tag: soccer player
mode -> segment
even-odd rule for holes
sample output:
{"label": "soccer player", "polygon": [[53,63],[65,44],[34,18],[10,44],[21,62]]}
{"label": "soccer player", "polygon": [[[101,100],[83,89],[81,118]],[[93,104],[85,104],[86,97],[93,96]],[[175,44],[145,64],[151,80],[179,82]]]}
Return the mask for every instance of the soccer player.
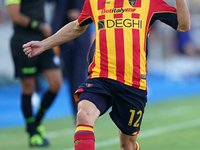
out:
{"label": "soccer player", "polygon": [[[13,23],[14,33],[10,41],[12,56],[14,62],[15,72],[15,77],[19,77],[22,89],[21,98],[21,106],[24,117],[26,124],[26,129],[29,135],[29,142],[30,146],[38,147],[44,146],[48,146],[49,142],[46,138],[44,134],[44,128],[41,124],[45,113],[51,105],[55,98],[62,84],[62,76],[61,72],[59,68],[59,58],[56,57],[52,49],[46,52],[39,56],[29,59],[27,57],[23,52],[22,45],[27,42],[33,39],[36,40],[41,40],[51,35],[51,27],[45,23],[44,8],[44,0],[6,0],[5,3],[7,6],[9,14]],[[35,86],[36,73],[42,72],[46,77],[49,84],[49,88],[47,92],[43,96],[39,109],[36,115],[37,116],[33,115],[32,109],[31,98],[35,90]]]}
{"label": "soccer player", "polygon": [[110,117],[119,129],[120,146],[122,150],[139,150],[140,146],[136,141],[139,132],[145,105],[147,101],[147,65],[146,63],[147,41],[149,33],[155,20],[160,20],[173,28],[181,32],[189,31],[190,27],[190,16],[187,5],[185,0],[176,0],[176,8],[170,6],[162,0],[86,0],[82,12],[77,20],[70,23],[65,26],[52,36],[42,41],[32,41],[25,44],[23,46],[25,54],[30,58],[39,54],[52,47],[63,43],[68,42],[82,34],[92,21],[94,22],[96,31],[95,52],[92,61],[88,67],[89,75],[87,80],[80,85],[74,96],[78,104],[77,122],[77,126],[74,137],[74,144],[75,150],[95,150],[95,139],[93,127],[98,117],[102,115],[112,106]]}

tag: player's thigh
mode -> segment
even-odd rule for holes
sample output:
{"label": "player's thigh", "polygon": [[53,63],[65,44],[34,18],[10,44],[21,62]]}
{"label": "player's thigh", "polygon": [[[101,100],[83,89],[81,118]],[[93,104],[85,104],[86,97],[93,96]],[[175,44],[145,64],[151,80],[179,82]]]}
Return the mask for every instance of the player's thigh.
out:
{"label": "player's thigh", "polygon": [[[108,95],[100,93],[98,93],[99,91],[92,88],[91,90],[93,91],[89,92],[83,92],[79,93],[78,108],[77,121],[79,124],[87,122],[87,124],[94,125],[94,123],[99,116],[104,114],[110,107],[109,101],[110,97]],[[96,82],[92,82],[96,85],[93,86],[98,86],[94,83]],[[101,86],[99,84],[99,90]],[[97,93],[94,93],[95,92]]]}

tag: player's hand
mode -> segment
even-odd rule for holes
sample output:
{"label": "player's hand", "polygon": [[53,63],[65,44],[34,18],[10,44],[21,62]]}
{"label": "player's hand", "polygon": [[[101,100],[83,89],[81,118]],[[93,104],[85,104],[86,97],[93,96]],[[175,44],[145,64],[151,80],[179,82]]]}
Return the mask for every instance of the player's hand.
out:
{"label": "player's hand", "polygon": [[50,25],[45,23],[44,25],[43,23],[42,33],[44,37],[44,38],[49,37],[52,33],[52,29]]}
{"label": "player's hand", "polygon": [[42,42],[38,41],[33,41],[29,42],[23,45],[23,49],[24,53],[29,57],[27,58],[33,58],[31,57],[41,54],[44,50],[45,52],[44,46],[43,48]]}

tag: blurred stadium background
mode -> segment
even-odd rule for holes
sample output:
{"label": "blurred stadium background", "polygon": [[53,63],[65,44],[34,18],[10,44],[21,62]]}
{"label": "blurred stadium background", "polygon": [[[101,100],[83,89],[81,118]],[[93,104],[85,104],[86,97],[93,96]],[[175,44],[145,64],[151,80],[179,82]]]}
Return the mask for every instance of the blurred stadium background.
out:
{"label": "blurred stadium background", "polygon": [[[157,21],[154,25],[149,37],[148,68],[148,104],[151,109],[146,112],[151,113],[158,113],[160,112],[151,112],[161,108],[167,113],[167,110],[171,108],[176,109],[176,106],[180,106],[185,102],[185,107],[189,105],[187,102],[191,100],[194,104],[191,109],[198,106],[199,108],[200,92],[200,22],[199,24],[200,16],[200,4],[199,0],[188,0],[187,3],[188,3],[191,15],[191,30],[186,33],[179,33],[164,24]],[[26,136],[21,131],[24,123],[20,108],[20,97],[19,93],[20,89],[19,81],[13,77],[14,69],[9,47],[9,40],[12,34],[12,25],[6,9],[4,5],[4,1],[0,0],[0,141],[5,138],[5,132],[16,132],[16,136],[20,130],[20,136]],[[64,122],[61,128],[69,122],[70,126],[74,131],[72,117],[71,119],[72,111],[69,99],[70,95],[67,93],[68,89],[68,84],[66,80],[63,86],[53,105],[47,114],[46,119],[48,124],[51,123],[50,129],[54,130],[58,124]],[[50,23],[51,17],[51,12],[53,8],[53,5],[46,4],[46,9],[47,19]],[[40,100],[40,93],[33,95],[33,101],[34,109],[36,109]],[[46,88],[48,86],[42,76],[39,81],[40,88],[42,93]],[[168,124],[163,119],[157,120],[155,117],[153,121],[160,122],[157,124]],[[144,124],[147,122],[151,124],[148,114],[144,118]],[[114,124],[110,123],[110,120],[105,117],[104,118],[111,126],[110,128],[115,129]],[[175,0],[165,0],[169,4],[175,6]],[[196,109],[196,119],[199,121],[200,117],[197,113],[197,108]],[[14,150],[14,148],[9,149],[9,147],[0,146],[0,148]],[[198,121],[198,132],[200,132],[200,125]],[[192,150],[199,150],[200,144],[198,148],[192,148]],[[117,136],[117,132],[110,137]],[[173,101],[179,103],[175,106]],[[167,107],[162,107],[159,105],[167,105]],[[181,113],[185,116],[182,109]],[[192,101],[193,97],[197,97]],[[68,134],[74,135],[71,132]],[[109,127],[107,131],[110,131]],[[111,137],[111,143],[113,142]],[[55,145],[53,149],[56,149]],[[26,149],[25,147],[20,149]],[[115,143],[116,139],[114,139]]]}

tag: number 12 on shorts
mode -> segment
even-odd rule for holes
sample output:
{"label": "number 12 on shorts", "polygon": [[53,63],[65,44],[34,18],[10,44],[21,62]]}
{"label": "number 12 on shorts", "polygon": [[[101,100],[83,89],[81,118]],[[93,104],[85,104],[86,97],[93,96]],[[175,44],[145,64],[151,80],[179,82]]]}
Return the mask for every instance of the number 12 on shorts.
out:
{"label": "number 12 on shorts", "polygon": [[140,109],[137,113],[137,115],[139,115],[138,119],[134,122],[133,122],[135,115],[135,111],[136,110],[130,109],[130,113],[131,113],[130,119],[128,125],[131,126],[132,126],[133,123],[133,127],[138,127],[139,126],[138,122],[139,122],[142,116],[142,112]]}

